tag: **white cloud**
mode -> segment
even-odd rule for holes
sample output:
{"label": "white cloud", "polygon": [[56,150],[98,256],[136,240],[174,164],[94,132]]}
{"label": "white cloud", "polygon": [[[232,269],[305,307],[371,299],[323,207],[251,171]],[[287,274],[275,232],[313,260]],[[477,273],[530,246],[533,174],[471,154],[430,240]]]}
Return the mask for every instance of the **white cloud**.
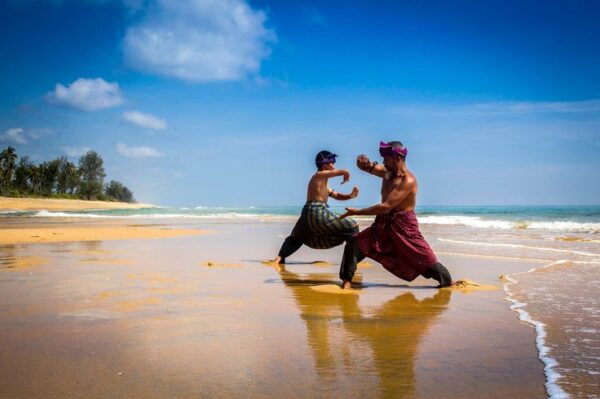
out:
{"label": "white cloud", "polygon": [[90,148],[84,147],[62,147],[63,150],[68,156],[73,157],[80,157],[84,155],[89,151],[90,151]]}
{"label": "white cloud", "polygon": [[157,0],[156,7],[152,8],[147,17],[139,24],[129,28],[124,38],[123,48],[128,63],[138,70],[154,74],[173,77],[192,82],[223,81],[240,80],[248,74],[258,74],[261,61],[270,54],[268,43],[275,40],[275,33],[263,26],[267,18],[264,11],[252,9],[244,0],[197,0],[185,1]]}
{"label": "white cloud", "polygon": [[123,113],[123,117],[129,122],[133,124],[155,130],[164,130],[166,127],[166,120],[158,118],[150,114],[144,113],[137,111],[128,111]]}
{"label": "white cloud", "polygon": [[117,152],[121,155],[125,157],[132,158],[141,158],[160,157],[165,156],[154,148],[146,146],[130,147],[122,143],[117,143]]}
{"label": "white cloud", "polygon": [[0,141],[4,141],[13,143],[18,144],[26,144],[28,143],[24,133],[24,129],[19,127],[20,128],[13,128],[6,130],[4,134],[0,134]]}
{"label": "white cloud", "polygon": [[94,111],[113,107],[121,104],[123,100],[118,83],[114,83],[106,82],[103,78],[89,79],[80,78],[67,86],[57,83],[54,91],[48,94],[48,98],[51,102],[82,110],[87,111]]}

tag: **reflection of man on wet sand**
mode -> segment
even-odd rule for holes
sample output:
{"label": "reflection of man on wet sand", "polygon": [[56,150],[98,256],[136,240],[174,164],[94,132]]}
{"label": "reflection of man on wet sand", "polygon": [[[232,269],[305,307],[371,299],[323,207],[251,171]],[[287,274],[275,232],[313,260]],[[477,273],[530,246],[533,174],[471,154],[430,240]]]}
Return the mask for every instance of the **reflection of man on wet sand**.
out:
{"label": "reflection of man on wet sand", "polygon": [[[319,382],[317,396],[325,392],[343,396],[347,394],[358,397],[384,397],[405,398],[414,397],[416,384],[415,361],[421,341],[437,318],[446,310],[452,294],[451,290],[438,290],[434,296],[418,300],[412,292],[405,292],[378,306],[361,309],[358,294],[335,294],[316,291],[311,288],[317,283],[327,281],[331,276],[323,273],[302,275],[282,269],[280,273],[282,280],[291,291],[307,331],[308,344],[313,354]],[[377,386],[373,386],[375,376]]]}
{"label": "reflection of man on wet sand", "polygon": [[372,162],[364,155],[357,157],[357,164],[360,169],[378,177],[382,178],[382,203],[363,209],[349,208],[342,218],[353,215],[377,215],[374,224],[357,235],[346,245],[340,276],[344,288],[350,288],[357,263],[365,257],[369,257],[380,263],[391,273],[404,280],[411,281],[420,275],[437,280],[440,287],[450,286],[452,281],[449,271],[438,261],[433,251],[420,233],[415,213],[416,199],[418,188],[415,176],[407,169],[405,161],[407,150],[398,140],[387,143],[380,143],[380,154],[384,159],[383,165]]}

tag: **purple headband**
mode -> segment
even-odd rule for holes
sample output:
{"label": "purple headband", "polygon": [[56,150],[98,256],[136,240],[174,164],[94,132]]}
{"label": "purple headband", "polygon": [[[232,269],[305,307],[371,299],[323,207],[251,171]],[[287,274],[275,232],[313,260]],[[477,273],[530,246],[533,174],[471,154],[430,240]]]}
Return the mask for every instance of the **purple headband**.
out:
{"label": "purple headband", "polygon": [[336,161],[337,154],[330,154],[330,155],[322,157],[316,161],[316,163],[322,165],[322,164],[331,163],[335,163]]}
{"label": "purple headband", "polygon": [[381,157],[397,155],[399,156],[406,157],[408,151],[407,148],[403,147],[398,148],[394,148],[389,144],[382,142],[380,142],[380,146],[379,150]]}

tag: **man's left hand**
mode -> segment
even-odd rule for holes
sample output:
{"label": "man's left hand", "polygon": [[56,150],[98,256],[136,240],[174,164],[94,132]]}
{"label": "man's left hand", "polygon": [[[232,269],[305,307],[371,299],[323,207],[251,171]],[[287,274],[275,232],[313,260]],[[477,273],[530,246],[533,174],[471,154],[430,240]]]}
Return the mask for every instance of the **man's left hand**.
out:
{"label": "man's left hand", "polygon": [[340,219],[342,219],[346,217],[356,215],[358,210],[357,208],[348,208],[350,207],[344,209],[346,209],[346,212],[340,216]]}

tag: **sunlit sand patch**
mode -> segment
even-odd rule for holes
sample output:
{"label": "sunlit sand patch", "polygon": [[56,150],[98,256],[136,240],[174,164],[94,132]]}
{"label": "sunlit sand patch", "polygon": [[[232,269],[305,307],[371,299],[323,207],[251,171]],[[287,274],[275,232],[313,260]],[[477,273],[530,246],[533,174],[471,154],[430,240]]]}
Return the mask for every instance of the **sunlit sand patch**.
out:
{"label": "sunlit sand patch", "polygon": [[560,241],[571,242],[595,242],[595,240],[588,239],[588,238],[572,236],[565,236],[561,237],[557,237],[556,240]]}
{"label": "sunlit sand patch", "polygon": [[441,289],[450,290],[456,290],[465,293],[474,291],[495,290],[499,289],[499,287],[490,285],[486,285],[480,284],[470,280],[464,279],[462,280],[458,280],[452,283],[451,287],[445,287]]}
{"label": "sunlit sand patch", "polygon": [[142,309],[150,305],[160,304],[163,301],[159,298],[155,297],[151,297],[149,298],[145,298],[137,300],[124,301],[116,303],[119,310],[126,312],[134,311]]}
{"label": "sunlit sand patch", "polygon": [[205,266],[211,268],[240,268],[243,267],[239,264],[234,264],[222,263],[211,261],[206,261],[199,263],[203,266]]}
{"label": "sunlit sand patch", "polygon": [[37,243],[74,242],[100,241],[111,240],[146,239],[154,239],[205,234],[209,234],[209,231],[204,231],[188,229],[179,229],[148,227],[130,227],[126,226],[98,227],[52,227],[6,228],[0,229],[0,244]]}
{"label": "sunlit sand patch", "polygon": [[30,257],[15,258],[1,262],[5,269],[13,271],[16,271],[33,268],[47,264],[49,260],[48,258],[30,256]]}
{"label": "sunlit sand patch", "polygon": [[103,291],[96,295],[96,297],[103,299],[107,299],[115,297],[124,296],[125,294],[124,292],[114,291]]}
{"label": "sunlit sand patch", "polygon": [[330,262],[317,260],[318,261],[313,261],[308,263],[312,265],[314,266],[321,267],[329,267],[334,265]]}
{"label": "sunlit sand patch", "polygon": [[74,253],[86,255],[102,255],[112,253],[112,251],[104,250],[78,250],[74,251],[71,251]]}
{"label": "sunlit sand patch", "polygon": [[364,261],[365,262],[359,262],[357,265],[358,268],[361,269],[373,268],[375,266],[372,263]]}
{"label": "sunlit sand patch", "polygon": [[131,265],[136,263],[136,262],[130,259],[83,259],[79,261],[80,263],[89,264],[100,264],[121,265]]}
{"label": "sunlit sand patch", "polygon": [[361,290],[353,289],[342,289],[339,285],[333,284],[322,284],[309,287],[313,290],[322,293],[336,294],[345,295],[358,295]]}

